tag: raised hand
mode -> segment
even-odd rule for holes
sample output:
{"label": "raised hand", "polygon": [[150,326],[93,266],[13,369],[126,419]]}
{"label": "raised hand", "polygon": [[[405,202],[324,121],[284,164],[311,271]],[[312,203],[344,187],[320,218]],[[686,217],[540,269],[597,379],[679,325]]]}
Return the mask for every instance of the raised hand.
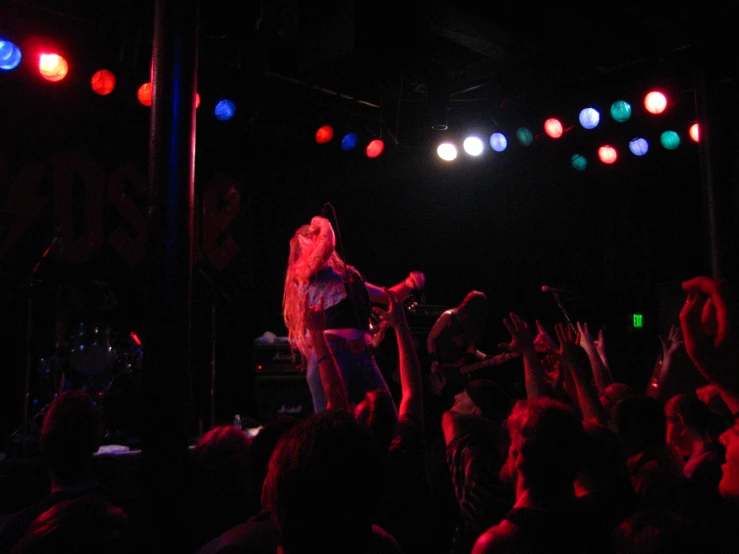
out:
{"label": "raised hand", "polygon": [[313,232],[318,233],[322,229],[329,227],[331,227],[330,221],[326,218],[322,216],[314,216],[311,220],[310,226]]}
{"label": "raised hand", "polygon": [[673,324],[670,328],[668,335],[666,338],[662,336],[659,337],[662,347],[662,357],[663,361],[666,360],[674,354],[684,343],[680,327],[677,325]]}
{"label": "raised hand", "polygon": [[588,323],[586,321],[585,323],[577,322],[576,324],[578,339],[579,337],[578,344],[587,352],[596,352],[595,339],[591,334],[588,327]]}
{"label": "raised hand", "polygon": [[511,352],[523,353],[527,349],[535,352],[534,338],[526,322],[513,312],[510,312],[510,319],[506,318],[503,319],[503,324],[509,332],[511,336],[511,342],[498,344],[500,347]]}
{"label": "raised hand", "polygon": [[497,346],[510,352],[522,354],[524,368],[524,380],[528,399],[540,398],[547,395],[549,390],[544,369],[539,361],[534,342],[534,338],[526,322],[513,312],[510,312],[510,319],[504,318],[502,322],[511,335],[511,343],[501,343]]}
{"label": "raised hand", "polygon": [[377,306],[372,308],[373,313],[377,315],[380,320],[381,324],[385,322],[395,328],[407,328],[408,324],[405,309],[403,304],[396,293],[387,288],[383,288],[389,300],[389,305],[387,311]]}
{"label": "raised hand", "polygon": [[739,373],[736,366],[739,361],[739,347],[733,321],[736,316],[736,305],[728,284],[725,280],[700,276],[684,282],[681,287],[687,292],[687,297],[679,316],[684,343],[688,355],[704,376],[711,382],[728,389],[735,393],[739,392]]}
{"label": "raised hand", "polygon": [[602,327],[598,332],[598,337],[593,342],[597,352],[605,365],[607,366],[606,349],[605,344],[605,340]]}
{"label": "raised hand", "polygon": [[379,321],[372,332],[371,343],[374,348],[379,348],[379,347],[386,337],[387,329],[391,327],[388,321],[384,320]]}
{"label": "raised hand", "polygon": [[538,334],[534,339],[534,345],[537,352],[548,353],[556,353],[559,347],[549,334],[543,325],[537,319],[536,324],[538,330]]}
{"label": "raised hand", "polygon": [[[577,403],[585,419],[594,419],[600,423],[604,422],[601,404],[592,378],[590,360],[592,356],[599,357],[592,344],[592,338],[587,334],[592,348],[590,355],[582,345],[583,339],[582,333],[576,331],[574,327],[569,324],[559,323],[554,327],[560,344],[558,354],[563,362],[562,366],[566,366],[569,371],[567,376],[571,378],[575,390],[569,394]],[[577,328],[585,332],[587,328],[578,323]]]}
{"label": "raised hand", "polygon": [[[601,392],[605,390],[607,386],[614,382],[608,367],[605,351],[605,344],[602,328],[598,333],[598,339],[594,338],[589,329],[588,323],[576,322],[577,334],[577,343],[586,355],[588,359],[593,375],[593,380],[598,391]],[[572,326],[568,326],[570,330],[567,337],[576,332],[572,329]]]}
{"label": "raised hand", "polygon": [[423,289],[425,285],[425,275],[420,271],[411,271],[403,282],[404,286],[409,289],[409,293],[415,291],[419,291]]}
{"label": "raised hand", "polygon": [[298,259],[295,263],[294,271],[296,280],[300,283],[308,282],[313,275],[327,263],[335,249],[336,243],[336,238],[332,227],[329,221],[325,218],[318,216],[312,217],[308,235],[299,237],[299,243],[301,247],[300,255]]}
{"label": "raised hand", "polygon": [[[559,347],[557,351],[558,356],[563,360],[571,363],[575,362],[579,352],[581,340],[581,335],[573,329],[571,325],[558,322],[555,326],[555,331],[559,343]],[[581,327],[578,322],[578,329]]]}

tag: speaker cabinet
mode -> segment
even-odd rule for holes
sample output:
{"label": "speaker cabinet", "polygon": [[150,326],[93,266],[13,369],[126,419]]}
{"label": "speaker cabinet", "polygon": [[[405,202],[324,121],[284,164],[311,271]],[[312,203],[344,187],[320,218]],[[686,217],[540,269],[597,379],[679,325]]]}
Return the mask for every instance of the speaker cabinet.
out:
{"label": "speaker cabinet", "polygon": [[265,343],[255,342],[253,346],[252,359],[252,364],[255,375],[264,374],[299,374],[305,366],[301,355],[292,351],[286,339],[271,343]]}
{"label": "speaker cabinet", "polygon": [[258,420],[262,425],[275,420],[280,414],[288,415],[302,419],[313,413],[312,397],[308,387],[305,374],[255,374],[254,389]]}

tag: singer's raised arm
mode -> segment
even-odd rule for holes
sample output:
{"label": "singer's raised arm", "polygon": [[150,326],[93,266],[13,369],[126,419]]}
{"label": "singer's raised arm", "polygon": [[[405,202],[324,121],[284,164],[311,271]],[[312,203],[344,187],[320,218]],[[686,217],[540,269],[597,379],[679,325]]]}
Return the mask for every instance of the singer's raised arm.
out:
{"label": "singer's raised arm", "polygon": [[[405,300],[415,291],[423,289],[425,282],[425,277],[423,273],[419,271],[411,271],[407,277],[402,281],[388,289],[396,295],[401,302]],[[383,287],[378,286],[368,282],[365,283],[371,302],[389,304],[390,301]]]}

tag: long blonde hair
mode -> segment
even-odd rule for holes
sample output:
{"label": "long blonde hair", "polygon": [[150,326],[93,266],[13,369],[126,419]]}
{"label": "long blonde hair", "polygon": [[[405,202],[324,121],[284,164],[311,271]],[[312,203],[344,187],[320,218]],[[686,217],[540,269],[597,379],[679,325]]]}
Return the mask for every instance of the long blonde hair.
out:
{"label": "long blonde hair", "polygon": [[[299,351],[303,356],[308,357],[311,350],[311,346],[306,336],[305,311],[305,300],[307,283],[300,283],[296,273],[296,264],[304,253],[300,243],[300,236],[309,236],[310,225],[305,225],[300,227],[290,241],[290,249],[283,293],[283,316],[288,332],[288,340],[293,349]],[[334,249],[326,263],[342,275],[347,270],[357,272],[354,268],[346,264]]]}

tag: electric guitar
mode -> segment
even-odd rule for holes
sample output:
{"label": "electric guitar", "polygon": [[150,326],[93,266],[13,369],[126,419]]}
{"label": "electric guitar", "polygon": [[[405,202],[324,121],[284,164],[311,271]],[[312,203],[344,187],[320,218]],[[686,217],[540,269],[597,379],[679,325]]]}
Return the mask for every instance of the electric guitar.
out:
{"label": "electric guitar", "polygon": [[[391,327],[387,321],[381,318],[373,311],[371,311],[369,318],[370,319],[369,326],[372,337],[372,345],[374,348],[378,348],[385,338],[388,329]],[[402,303],[407,313],[413,313],[413,312],[419,304],[412,293]]]}
{"label": "electric guitar", "polygon": [[505,352],[486,359],[472,363],[466,363],[466,358],[454,363],[448,363],[440,364],[441,371],[437,373],[429,373],[429,382],[432,392],[437,396],[441,396],[450,381],[459,384],[467,382],[471,373],[488,367],[500,365],[514,358],[520,357],[520,354],[516,352]]}

